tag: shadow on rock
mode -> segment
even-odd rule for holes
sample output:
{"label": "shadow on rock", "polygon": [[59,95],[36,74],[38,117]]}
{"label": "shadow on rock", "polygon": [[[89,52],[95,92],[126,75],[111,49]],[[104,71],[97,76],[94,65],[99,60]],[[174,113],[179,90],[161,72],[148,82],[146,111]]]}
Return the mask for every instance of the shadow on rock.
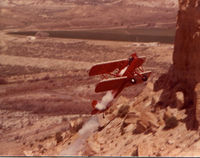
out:
{"label": "shadow on rock", "polygon": [[[186,126],[188,130],[197,130],[199,125],[198,124],[196,113],[197,101],[196,97],[197,98],[195,90],[196,83],[192,82],[188,82],[187,80],[178,80],[172,66],[171,66],[169,70],[166,74],[162,74],[159,78],[154,84],[154,91],[156,92],[162,90],[162,94],[160,96],[159,100],[155,105],[155,110],[160,109],[167,108],[165,107],[170,106],[172,108],[178,108],[179,110],[183,109],[187,109],[186,110],[187,117],[181,121],[186,123]],[[182,97],[180,97],[181,95],[182,93]]]}

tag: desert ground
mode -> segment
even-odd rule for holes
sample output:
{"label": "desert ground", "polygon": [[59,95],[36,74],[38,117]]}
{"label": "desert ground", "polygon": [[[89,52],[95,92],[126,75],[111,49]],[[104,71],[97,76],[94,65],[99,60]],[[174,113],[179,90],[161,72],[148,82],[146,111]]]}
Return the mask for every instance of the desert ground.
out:
{"label": "desert ground", "polygon": [[[190,121],[185,109],[179,110],[173,107],[161,107],[169,102],[174,105],[182,106],[181,93],[179,96],[179,102],[171,102],[171,97],[162,86],[167,84],[167,79],[160,77],[169,71],[172,62],[173,44],[155,42],[151,43],[120,41],[92,40],[88,39],[56,38],[47,37],[12,35],[7,32],[20,31],[26,31],[65,30],[119,28],[159,28],[175,28],[177,5],[176,1],[163,2],[155,1],[148,2],[144,0],[140,2],[124,0],[125,1],[100,0],[90,4],[91,1],[75,1],[71,0],[61,1],[48,0],[40,1],[7,0],[0,3],[0,25],[1,29],[0,36],[0,148],[0,156],[57,156],[65,151],[79,139],[79,131],[85,122],[91,119],[91,100],[100,99],[105,93],[94,93],[95,86],[102,78],[98,76],[89,77],[88,72],[91,66],[99,62],[128,58],[134,51],[140,56],[146,56],[147,60],[144,65],[144,69],[152,71],[151,77],[146,83],[126,88],[114,102],[112,107],[106,113],[95,116],[100,120],[99,129],[86,138],[82,149],[74,155],[97,156],[186,156],[199,155],[199,131],[190,129],[189,125]],[[122,108],[130,106],[129,111]],[[134,10],[138,14],[129,14]],[[158,101],[165,97],[165,102]],[[162,8],[164,2],[168,7]],[[142,7],[143,15],[139,14]],[[91,16],[95,13],[96,17]]]}
{"label": "desert ground", "polygon": [[[88,118],[92,109],[91,104],[92,99],[100,99],[103,94],[95,94],[94,90],[95,84],[99,82],[101,78],[97,77],[88,77],[88,69],[94,64],[99,62],[119,59],[129,57],[131,53],[136,52],[140,55],[146,55],[148,60],[145,65],[145,69],[152,71],[154,76],[167,71],[170,64],[173,46],[169,44],[162,44],[154,46],[142,46],[129,42],[96,41],[88,40],[58,39],[52,39],[48,38],[29,41],[26,36],[22,37],[2,34],[5,43],[7,48],[2,52],[0,60],[1,64],[1,100],[1,133],[3,136],[0,141],[5,145],[5,141],[11,141],[12,145],[20,146],[20,150],[17,150],[11,153],[1,149],[9,155],[16,154],[20,151],[27,150],[26,148],[33,148],[36,144],[40,144],[40,139],[44,139],[44,137],[50,137],[60,131],[64,132],[69,130],[68,123],[68,119]],[[141,91],[144,86],[140,86],[137,88],[129,88],[124,90],[122,95],[132,99]],[[158,68],[154,67],[155,63]],[[153,59],[155,55],[157,58]],[[164,57],[165,61],[162,61]]]}

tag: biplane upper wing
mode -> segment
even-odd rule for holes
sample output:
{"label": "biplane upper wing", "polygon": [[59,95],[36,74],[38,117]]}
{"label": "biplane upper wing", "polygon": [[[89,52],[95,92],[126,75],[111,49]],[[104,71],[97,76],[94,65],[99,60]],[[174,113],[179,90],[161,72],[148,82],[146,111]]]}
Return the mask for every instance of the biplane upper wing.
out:
{"label": "biplane upper wing", "polygon": [[101,82],[96,85],[95,92],[101,92],[105,91],[117,89],[122,87],[120,86],[129,80],[127,77],[128,76],[122,76],[124,77],[113,78],[101,81]]}
{"label": "biplane upper wing", "polygon": [[107,62],[100,63],[93,66],[92,67],[89,72],[89,76],[97,75],[102,74],[104,74],[112,72],[116,69],[119,68],[117,69],[122,69],[128,65],[129,64],[129,60],[128,59],[124,59],[122,60],[118,60]]}

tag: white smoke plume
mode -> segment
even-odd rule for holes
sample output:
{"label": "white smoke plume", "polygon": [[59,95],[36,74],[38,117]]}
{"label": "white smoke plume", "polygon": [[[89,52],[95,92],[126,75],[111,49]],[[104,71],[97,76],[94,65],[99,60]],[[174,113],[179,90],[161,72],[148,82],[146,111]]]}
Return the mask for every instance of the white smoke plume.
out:
{"label": "white smoke plume", "polygon": [[97,116],[93,116],[88,120],[90,121],[87,121],[79,131],[80,136],[81,135],[84,135],[88,133],[91,134],[92,133],[98,128],[99,124]]}
{"label": "white smoke plume", "polygon": [[[105,110],[110,102],[113,100],[116,92],[114,91],[108,91],[103,97],[101,101],[102,102],[98,102],[95,108],[99,110]],[[123,75],[127,69],[128,67],[127,65],[125,68],[120,71],[119,75],[122,76],[123,76]]]}
{"label": "white smoke plume", "polygon": [[87,121],[79,131],[78,133],[78,137],[67,149],[63,150],[60,154],[60,156],[80,156],[78,155],[80,151],[84,148],[84,145],[86,140],[91,134],[97,130],[99,126],[99,122],[97,116],[93,116],[88,120],[90,121]]}
{"label": "white smoke plume", "polygon": [[[78,133],[78,137],[67,149],[63,150],[60,154],[60,156],[78,156],[78,153],[83,149],[84,145],[84,144],[86,140],[89,136],[91,134],[95,131],[96,131],[99,125],[98,119],[97,116],[92,116],[89,121],[87,121],[79,131]],[[102,110],[106,109],[108,105],[114,98],[116,92],[113,89],[112,91],[108,91],[103,97],[101,101],[97,103],[96,107],[98,110]],[[128,66],[126,67],[120,71],[119,75],[122,77],[126,70],[127,70]]]}
{"label": "white smoke plume", "polygon": [[96,107],[98,110],[102,110],[106,109],[107,105],[114,99],[114,93],[113,95],[112,91],[108,91],[103,97],[100,103],[99,101],[96,106]]}

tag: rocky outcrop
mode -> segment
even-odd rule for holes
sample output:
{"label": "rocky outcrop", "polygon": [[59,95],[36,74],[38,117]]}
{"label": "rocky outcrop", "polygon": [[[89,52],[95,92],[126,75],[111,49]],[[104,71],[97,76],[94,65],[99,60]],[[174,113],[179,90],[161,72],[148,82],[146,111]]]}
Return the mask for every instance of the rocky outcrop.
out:
{"label": "rocky outcrop", "polygon": [[175,41],[175,45],[173,57],[173,64],[174,72],[173,79],[177,81],[180,87],[180,88],[184,93],[184,97],[185,106],[187,106],[193,109],[197,109],[192,113],[195,113],[196,117],[195,119],[200,123],[199,118],[199,106],[200,101],[198,99],[199,94],[197,94],[197,90],[198,88],[195,89],[196,84],[200,81],[200,1],[198,0],[179,0],[179,10],[178,14],[176,34]]}
{"label": "rocky outcrop", "polygon": [[198,83],[195,88],[195,95],[196,93],[195,98],[196,112],[196,119],[200,124],[200,83]]}
{"label": "rocky outcrop", "polygon": [[189,82],[190,83],[195,82],[199,82],[200,80],[200,27],[200,1],[198,0],[179,0],[179,10],[178,15],[177,26],[175,42],[175,48],[173,56],[173,60],[175,72],[177,76],[178,80],[185,80]]}

